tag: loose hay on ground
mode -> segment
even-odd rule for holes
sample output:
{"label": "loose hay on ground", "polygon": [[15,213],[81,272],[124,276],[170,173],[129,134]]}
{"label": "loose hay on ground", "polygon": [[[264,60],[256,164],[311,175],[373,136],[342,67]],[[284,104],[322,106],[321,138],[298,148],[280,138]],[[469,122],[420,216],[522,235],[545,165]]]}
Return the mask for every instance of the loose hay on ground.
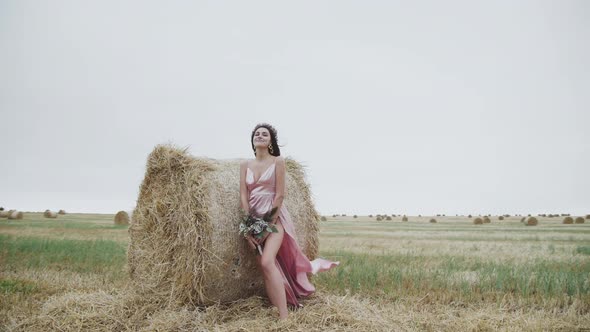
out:
{"label": "loose hay on ground", "polygon": [[425,297],[393,302],[380,302],[358,295],[350,295],[317,294],[303,302],[304,308],[291,312],[287,321],[277,321],[277,310],[264,299],[256,296],[226,304],[217,304],[206,307],[182,306],[167,306],[165,301],[153,301],[127,289],[113,292],[70,293],[53,297],[43,305],[40,314],[21,321],[14,322],[10,329],[16,331],[174,331],[353,331],[357,332],[372,331],[451,331],[524,330],[574,330],[589,326],[590,316],[577,313],[585,305],[576,299],[567,310],[547,311],[519,305],[518,301],[504,300],[500,303],[470,304],[461,302],[445,304],[429,303]]}

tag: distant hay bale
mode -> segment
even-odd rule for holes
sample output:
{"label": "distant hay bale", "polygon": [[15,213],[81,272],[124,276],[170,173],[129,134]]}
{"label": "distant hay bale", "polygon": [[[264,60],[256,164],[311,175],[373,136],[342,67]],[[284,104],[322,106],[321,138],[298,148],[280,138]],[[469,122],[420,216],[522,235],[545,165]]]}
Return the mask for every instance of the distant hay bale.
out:
{"label": "distant hay bale", "polygon": [[473,220],[473,224],[480,225],[478,224],[483,224],[483,219],[479,217],[478,217]]}
{"label": "distant hay bale", "polygon": [[404,215],[402,218],[403,223],[404,222],[407,222],[408,220],[408,218]]}
{"label": "distant hay bale", "polygon": [[372,218],[374,216],[371,214],[370,213],[369,218]]}
{"label": "distant hay bale", "polygon": [[538,224],[538,220],[534,217],[530,217],[526,220],[525,225],[528,226],[536,226]]}
{"label": "distant hay bale", "polygon": [[504,220],[504,216],[499,216],[498,220],[499,219],[500,220]]}
{"label": "distant hay bale", "polygon": [[[264,282],[257,267],[256,256],[239,234],[239,222],[242,218],[239,193],[240,160],[217,160],[192,157],[186,150],[166,145],[159,145],[150,154],[129,230],[128,263],[132,284],[157,296],[166,298],[175,303],[188,303],[192,305],[204,305],[234,301],[252,296],[264,294]],[[286,195],[283,203],[286,207],[297,231],[297,241],[305,255],[310,259],[315,259],[318,253],[319,216],[315,209],[302,166],[298,162],[286,158]]]}
{"label": "distant hay bale", "polygon": [[8,218],[9,214],[8,211],[0,211],[0,218]]}
{"label": "distant hay bale", "polygon": [[45,218],[57,218],[58,214],[57,212],[49,211],[51,210],[46,210],[43,215],[44,215]]}
{"label": "distant hay bale", "polygon": [[381,221],[383,219],[380,215],[376,217],[377,222],[378,221]]}
{"label": "distant hay bale", "polygon": [[491,219],[487,216],[484,216],[483,219],[483,223],[491,223]]}
{"label": "distant hay bale", "polygon": [[436,219],[432,218],[430,219],[430,223],[436,223],[437,222]]}
{"label": "distant hay bale", "polygon": [[322,216],[321,219],[321,221],[327,221],[327,218],[324,216]]}
{"label": "distant hay bale", "polygon": [[61,208],[58,212],[58,214],[63,215],[67,214],[66,213],[66,211],[62,209]]}
{"label": "distant hay bale", "polygon": [[585,219],[590,219],[590,214],[588,215],[587,216],[586,214]]}
{"label": "distant hay bale", "polygon": [[468,218],[472,218],[472,215],[470,214],[469,213]]}
{"label": "distant hay bale", "polygon": [[574,222],[573,218],[568,216],[569,217],[566,217],[564,218],[562,223],[565,224],[573,224]]}
{"label": "distant hay bale", "polygon": [[386,218],[387,221],[391,221],[392,219],[392,217],[388,216]]}
{"label": "distant hay bale", "polygon": [[353,218],[358,218],[358,216],[357,215],[353,215]]}
{"label": "distant hay bale", "polygon": [[19,220],[23,219],[24,215],[23,216],[23,212],[14,210],[11,210],[8,216],[8,219],[12,219]]}
{"label": "distant hay bale", "polygon": [[575,223],[578,224],[583,224],[585,221],[586,220],[582,217],[578,217],[575,219]]}
{"label": "distant hay bale", "polygon": [[129,215],[126,211],[118,211],[114,218],[114,223],[117,225],[129,225],[130,220]]}

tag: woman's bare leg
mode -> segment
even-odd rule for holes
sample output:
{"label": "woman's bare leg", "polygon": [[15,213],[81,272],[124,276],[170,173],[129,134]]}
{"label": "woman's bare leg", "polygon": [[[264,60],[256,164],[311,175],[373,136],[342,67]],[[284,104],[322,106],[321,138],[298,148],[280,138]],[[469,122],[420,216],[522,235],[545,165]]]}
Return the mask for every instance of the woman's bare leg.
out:
{"label": "woman's bare leg", "polygon": [[266,291],[270,301],[279,309],[279,317],[282,319],[286,319],[288,314],[285,290],[281,274],[275,264],[275,259],[282,242],[284,234],[284,230],[279,221],[276,226],[279,233],[272,233],[265,239],[263,253],[261,258],[259,258],[260,264],[264,277]]}

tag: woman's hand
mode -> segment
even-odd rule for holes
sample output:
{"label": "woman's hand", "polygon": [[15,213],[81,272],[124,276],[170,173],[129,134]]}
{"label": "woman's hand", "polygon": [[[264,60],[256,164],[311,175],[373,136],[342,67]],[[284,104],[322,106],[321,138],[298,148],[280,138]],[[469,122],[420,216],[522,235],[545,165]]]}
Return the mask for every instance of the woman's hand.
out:
{"label": "woman's hand", "polygon": [[247,238],[246,236],[246,239],[251,249],[256,250],[258,245],[255,238],[250,235],[249,234]]}
{"label": "woman's hand", "polygon": [[258,239],[255,239],[256,243],[259,245],[263,244],[266,239],[271,233],[270,233],[266,231],[264,231],[262,237]]}

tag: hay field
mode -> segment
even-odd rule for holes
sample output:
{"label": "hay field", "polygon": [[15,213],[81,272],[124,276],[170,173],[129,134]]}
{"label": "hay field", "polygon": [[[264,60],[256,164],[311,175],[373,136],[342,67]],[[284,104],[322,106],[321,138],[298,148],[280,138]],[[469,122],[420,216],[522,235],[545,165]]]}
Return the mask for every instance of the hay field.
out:
{"label": "hay field", "polygon": [[69,214],[46,220],[41,213],[26,213],[23,220],[0,219],[0,330],[110,330],[131,331],[176,330],[182,331],[199,330],[241,331],[248,330],[350,330],[360,331],[397,330],[419,331],[560,330],[566,331],[590,329],[590,224],[561,224],[563,218],[539,218],[539,226],[524,226],[518,217],[508,217],[501,220],[493,216],[490,224],[474,225],[468,217],[435,217],[438,223],[430,223],[431,216],[408,216],[409,222],[402,222],[400,217],[380,221],[366,216],[352,217],[326,217],[320,228],[320,256],[342,262],[338,268],[312,278],[319,292],[304,302],[304,309],[292,312],[287,322],[276,322],[276,312],[265,299],[256,297],[229,304],[219,304],[204,308],[174,308],[159,304],[150,305],[129,293],[126,253],[128,241],[127,225],[114,225],[113,215],[89,214]]}

